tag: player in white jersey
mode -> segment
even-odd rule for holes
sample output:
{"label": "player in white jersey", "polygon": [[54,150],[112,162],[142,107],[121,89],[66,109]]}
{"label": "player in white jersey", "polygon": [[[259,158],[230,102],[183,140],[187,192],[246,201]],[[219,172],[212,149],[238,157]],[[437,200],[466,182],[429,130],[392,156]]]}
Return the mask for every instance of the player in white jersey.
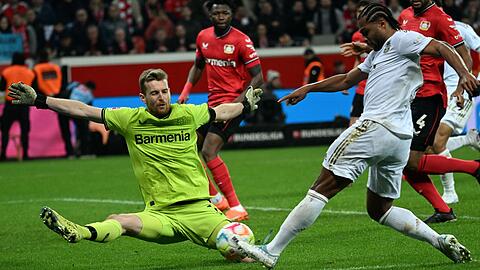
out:
{"label": "player in white jersey", "polygon": [[[437,154],[451,157],[451,152],[465,145],[469,145],[480,151],[480,136],[476,129],[469,130],[466,135],[458,136],[450,138],[451,135],[457,135],[462,133],[472,113],[474,105],[473,98],[468,95],[468,93],[464,93],[465,102],[463,108],[458,107],[454,99],[450,100],[445,114],[441,120],[439,127],[436,133],[435,140],[433,146],[433,151]],[[471,26],[462,22],[455,21],[456,28],[464,39],[466,48],[480,52],[480,38]],[[444,192],[441,198],[448,204],[459,202],[458,196],[455,190],[453,173],[447,173],[440,176]],[[451,95],[456,89],[459,78],[454,69],[447,63],[445,63],[443,79],[446,85],[448,94]]]}
{"label": "player in white jersey", "polygon": [[269,268],[274,267],[281,253],[296,235],[314,223],[328,201],[347,186],[356,180],[366,168],[370,167],[367,188],[367,210],[370,217],[381,224],[388,226],[410,237],[424,241],[438,249],[455,262],[465,262],[471,259],[468,250],[464,247],[451,235],[440,235],[419,219],[409,210],[393,206],[393,200],[399,198],[400,194],[402,171],[408,160],[411,140],[413,136],[413,124],[411,118],[410,103],[423,81],[420,65],[420,54],[441,56],[449,62],[461,76],[460,89],[454,94],[461,97],[464,88],[472,92],[480,83],[469,72],[458,54],[441,42],[415,32],[401,31],[398,23],[387,8],[381,4],[369,4],[359,15],[360,30],[373,50],[364,62],[346,74],[337,75],[324,80],[301,87],[281,99],[289,105],[294,105],[304,99],[309,92],[335,92],[347,89],[368,77],[364,99],[365,105],[363,114],[357,122],[342,133],[329,148],[324,161],[321,173],[305,197],[291,212],[272,241],[266,245],[256,246],[237,242],[237,246],[248,256],[257,260]]}

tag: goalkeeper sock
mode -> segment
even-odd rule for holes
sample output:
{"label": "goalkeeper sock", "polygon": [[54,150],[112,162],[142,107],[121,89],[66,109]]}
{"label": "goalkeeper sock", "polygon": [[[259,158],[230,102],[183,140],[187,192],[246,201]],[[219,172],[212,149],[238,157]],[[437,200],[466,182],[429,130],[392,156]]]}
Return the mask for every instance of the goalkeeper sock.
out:
{"label": "goalkeeper sock", "polygon": [[123,232],[123,229],[121,225],[117,220],[112,219],[108,219],[102,222],[97,222],[85,225],[91,232],[91,236],[88,240],[99,242],[109,242],[121,236]]}
{"label": "goalkeeper sock", "polygon": [[271,242],[267,246],[267,250],[274,255],[279,255],[284,250],[291,240],[293,240],[299,232],[312,225],[319,215],[328,201],[328,198],[313,190],[309,190],[306,196],[290,213],[281,226],[279,231]]}
{"label": "goalkeeper sock", "polygon": [[439,248],[439,244],[437,239],[439,234],[432,229],[426,224],[415,216],[410,210],[402,208],[396,207],[392,207],[380,218],[379,223],[392,228],[395,230],[415,239],[427,242],[434,246],[434,247]]}
{"label": "goalkeeper sock", "polygon": [[240,204],[231,180],[231,178],[227,167],[221,158],[218,155],[217,157],[208,162],[207,165],[210,170],[217,185],[220,190],[226,198],[231,208]]}

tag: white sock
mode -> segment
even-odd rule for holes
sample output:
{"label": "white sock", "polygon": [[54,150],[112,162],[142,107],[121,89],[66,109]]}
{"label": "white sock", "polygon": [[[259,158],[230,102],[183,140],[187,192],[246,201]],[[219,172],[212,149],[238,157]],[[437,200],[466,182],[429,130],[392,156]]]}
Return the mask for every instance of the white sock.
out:
{"label": "white sock", "polygon": [[460,136],[450,137],[447,142],[446,148],[451,152],[471,143],[466,135],[462,135]]}
{"label": "white sock", "polygon": [[222,199],[222,194],[220,192],[216,192],[218,193],[209,200],[214,204],[218,204]]}
{"label": "white sock", "polygon": [[[453,173],[445,173],[447,174],[440,175],[441,182],[443,186],[444,193],[446,192],[450,192],[455,191],[454,182],[454,178]],[[450,149],[446,149],[442,152],[438,154],[440,155],[448,157],[452,157],[449,150]]]}
{"label": "white sock", "polygon": [[281,226],[279,231],[271,242],[267,246],[267,250],[274,255],[279,255],[284,250],[291,240],[295,238],[297,234],[313,224],[328,201],[328,198],[313,190],[309,190],[306,196],[290,213]]}
{"label": "white sock", "polygon": [[229,209],[235,210],[241,212],[242,212],[246,211],[244,207],[240,204],[239,205],[232,207]]}
{"label": "white sock", "polygon": [[396,207],[391,207],[380,219],[379,223],[390,227],[406,235],[416,239],[424,241],[429,243],[436,248],[439,248],[438,238],[439,234],[432,229],[422,221],[415,216],[410,210],[402,208]]}

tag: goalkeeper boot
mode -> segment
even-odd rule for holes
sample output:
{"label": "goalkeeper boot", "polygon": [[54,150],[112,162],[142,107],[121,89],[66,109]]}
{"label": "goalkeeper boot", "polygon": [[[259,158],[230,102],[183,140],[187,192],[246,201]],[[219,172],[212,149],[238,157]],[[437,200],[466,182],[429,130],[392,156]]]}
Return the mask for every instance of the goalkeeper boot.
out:
{"label": "goalkeeper boot", "polygon": [[47,227],[61,236],[70,243],[74,243],[78,242],[83,239],[81,232],[82,226],[76,224],[66,219],[60,215],[52,209],[48,207],[43,207],[41,211],[40,216],[43,222]]}
{"label": "goalkeeper boot", "polygon": [[226,198],[222,195],[220,200],[217,202],[212,201],[215,206],[222,212],[229,209],[230,207],[228,202]]}
{"label": "goalkeeper boot", "polygon": [[274,255],[268,252],[266,245],[252,245],[244,241],[240,241],[234,236],[234,242],[236,242],[238,248],[244,255],[257,261],[263,264],[266,268],[270,269],[274,268],[279,258],[279,255]]}
{"label": "goalkeeper boot", "polygon": [[464,263],[472,260],[470,252],[468,249],[458,242],[458,240],[452,235],[445,234],[438,237],[439,250],[449,258],[456,263]]}
{"label": "goalkeeper boot", "polygon": [[242,207],[240,209],[236,207],[232,207],[234,208],[230,208],[227,212],[226,210],[225,215],[230,221],[238,222],[244,220],[248,220],[249,218],[248,212]]}

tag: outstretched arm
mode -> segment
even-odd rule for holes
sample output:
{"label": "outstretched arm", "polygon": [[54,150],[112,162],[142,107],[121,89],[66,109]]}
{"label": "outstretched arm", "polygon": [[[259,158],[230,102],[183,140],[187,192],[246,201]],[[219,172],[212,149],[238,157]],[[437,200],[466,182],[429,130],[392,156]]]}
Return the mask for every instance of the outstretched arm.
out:
{"label": "outstretched arm", "polygon": [[234,118],[238,116],[243,113],[248,113],[253,111],[259,107],[256,105],[260,100],[261,96],[263,92],[262,89],[258,88],[254,89],[250,86],[247,90],[245,94],[245,98],[243,102],[239,103],[227,103],[219,105],[213,108],[216,114],[215,121],[226,121]]}
{"label": "outstretched arm", "polygon": [[451,95],[457,98],[457,103],[461,108],[463,104],[463,91],[466,90],[470,93],[474,92],[480,84],[480,83],[469,71],[469,70],[460,56],[453,48],[438,40],[433,39],[425,48],[421,54],[426,54],[439,57],[443,57],[449,65],[453,67],[459,76],[459,80],[457,90]]}
{"label": "outstretched arm", "polygon": [[286,105],[294,105],[304,99],[306,95],[310,92],[335,92],[345,90],[357,84],[368,77],[368,74],[361,71],[357,68],[355,68],[349,72],[345,74],[341,74],[333,76],[321,81],[305,85],[297,89],[293,92],[288,95],[281,98],[278,102],[286,101]]}
{"label": "outstretched arm", "polygon": [[47,97],[43,95],[37,94],[33,88],[21,82],[12,84],[9,88],[10,92],[8,95],[14,99],[12,103],[32,106],[34,105],[39,108],[50,109],[57,112],[71,117],[85,119],[99,123],[103,123],[102,118],[102,109],[84,104],[78,101],[51,97]]}

